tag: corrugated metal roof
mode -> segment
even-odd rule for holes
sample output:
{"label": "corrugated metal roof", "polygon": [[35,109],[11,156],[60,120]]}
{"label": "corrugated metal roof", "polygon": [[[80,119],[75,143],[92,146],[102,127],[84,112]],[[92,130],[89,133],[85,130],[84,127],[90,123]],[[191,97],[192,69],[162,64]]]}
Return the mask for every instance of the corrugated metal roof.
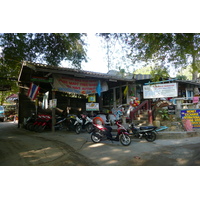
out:
{"label": "corrugated metal roof", "polygon": [[200,82],[198,82],[191,80],[192,81],[188,80],[175,80],[175,82],[187,84],[195,85],[199,87],[200,87]]}
{"label": "corrugated metal roof", "polygon": [[151,79],[151,75],[149,74],[134,74],[135,81],[136,80],[140,80]]}
{"label": "corrugated metal roof", "polygon": [[30,62],[28,61],[24,61],[23,64],[23,66],[27,66],[27,67],[31,68],[36,71],[43,71],[55,73],[71,74],[74,75],[85,76],[97,78],[107,79],[118,80],[132,82],[135,80],[129,77],[116,76],[105,73],[101,73],[97,72],[88,71],[72,68],[61,67],[48,65],[37,63]]}

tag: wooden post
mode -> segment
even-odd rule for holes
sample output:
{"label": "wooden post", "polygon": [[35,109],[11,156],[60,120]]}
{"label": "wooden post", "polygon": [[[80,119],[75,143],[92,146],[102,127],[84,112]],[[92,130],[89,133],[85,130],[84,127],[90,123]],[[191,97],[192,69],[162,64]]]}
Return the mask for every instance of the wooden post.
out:
{"label": "wooden post", "polygon": [[120,94],[119,106],[120,105],[122,104],[122,99],[123,97],[122,92],[122,88],[121,83],[119,88]]}
{"label": "wooden post", "polygon": [[148,109],[148,123],[151,124],[153,123],[153,118],[152,114],[151,103],[149,99],[148,103],[148,107],[147,105]]}
{"label": "wooden post", "polygon": [[[55,120],[56,122],[55,115],[55,109],[57,108],[53,107],[52,108],[52,131],[54,134],[55,130]],[[52,100],[55,99],[55,91],[56,90],[52,89]]]}
{"label": "wooden post", "polygon": [[113,88],[113,106],[115,110],[116,107],[116,88]]}

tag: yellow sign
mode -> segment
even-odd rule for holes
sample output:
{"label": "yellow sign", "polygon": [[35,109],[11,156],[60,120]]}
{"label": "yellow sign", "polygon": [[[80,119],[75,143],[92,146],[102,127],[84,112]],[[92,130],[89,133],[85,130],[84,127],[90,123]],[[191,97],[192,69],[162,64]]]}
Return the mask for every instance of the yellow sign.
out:
{"label": "yellow sign", "polygon": [[88,102],[96,102],[96,98],[95,94],[93,95],[89,95],[88,100]]}

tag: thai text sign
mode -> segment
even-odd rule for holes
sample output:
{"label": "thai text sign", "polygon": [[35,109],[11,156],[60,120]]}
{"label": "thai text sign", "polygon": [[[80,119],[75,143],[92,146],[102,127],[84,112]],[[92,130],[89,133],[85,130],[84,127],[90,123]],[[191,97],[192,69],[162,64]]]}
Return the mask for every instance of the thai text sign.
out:
{"label": "thai text sign", "polygon": [[192,124],[193,128],[200,128],[200,109],[184,109],[186,110],[181,110],[181,118],[186,120],[190,120],[191,124]]}
{"label": "thai text sign", "polygon": [[98,80],[86,79],[74,78],[62,75],[54,75],[54,88],[59,91],[63,92],[67,92],[81,94],[92,94],[96,93],[97,81]]}
{"label": "thai text sign", "polygon": [[99,111],[99,103],[86,103],[86,111]]}
{"label": "thai text sign", "polygon": [[178,87],[177,83],[169,83],[165,84],[161,84],[151,85],[147,85],[143,86],[143,97],[144,99],[157,98],[177,97],[178,95]]}

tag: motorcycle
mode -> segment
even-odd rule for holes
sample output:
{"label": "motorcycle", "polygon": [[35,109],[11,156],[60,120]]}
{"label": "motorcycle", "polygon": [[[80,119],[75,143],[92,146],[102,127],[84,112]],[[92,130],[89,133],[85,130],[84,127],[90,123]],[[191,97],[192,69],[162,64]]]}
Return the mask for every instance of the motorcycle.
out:
{"label": "motorcycle", "polygon": [[86,115],[82,114],[81,113],[81,118],[83,121],[82,125],[82,129],[87,131],[88,133],[92,131],[93,127],[93,120]]}
{"label": "motorcycle", "polygon": [[[35,131],[37,132],[41,132],[45,129],[47,128],[51,129],[52,127],[52,118],[50,117],[48,118],[40,124],[35,127]],[[55,126],[54,124],[55,129],[59,130],[63,129],[64,126],[63,123],[66,119],[65,117],[56,117],[56,121]]]}
{"label": "motorcycle", "polygon": [[131,123],[129,126],[129,127],[132,132],[133,136],[139,138],[140,140],[143,136],[148,142],[152,142],[155,141],[156,137],[157,130],[156,132],[157,127],[155,126],[145,126],[137,127],[133,124],[135,123]]}
{"label": "motorcycle", "polygon": [[112,141],[120,141],[121,144],[125,146],[127,146],[131,144],[131,138],[130,138],[128,130],[121,124],[121,120],[118,120],[115,122],[118,128],[117,129],[117,136],[115,138],[111,138],[108,136],[108,132],[109,132],[108,128],[104,126],[101,124],[97,124],[93,123],[93,127],[94,127],[92,131],[91,132],[91,140],[95,143],[99,143],[100,141],[108,139]]}
{"label": "motorcycle", "polygon": [[32,113],[30,117],[28,117],[24,124],[24,128],[27,129],[28,129],[29,126],[33,124],[36,120],[36,116],[35,113]]}
{"label": "motorcycle", "polygon": [[51,117],[48,115],[38,114],[38,115],[34,122],[33,123],[29,123],[27,127],[28,130],[33,131],[37,128],[36,127],[40,126],[41,124],[49,118]]}
{"label": "motorcycle", "polygon": [[70,116],[68,116],[67,121],[67,126],[68,130],[72,131],[70,130],[72,130],[76,132],[78,134],[81,132],[82,128],[83,120],[76,116],[72,115]]}

